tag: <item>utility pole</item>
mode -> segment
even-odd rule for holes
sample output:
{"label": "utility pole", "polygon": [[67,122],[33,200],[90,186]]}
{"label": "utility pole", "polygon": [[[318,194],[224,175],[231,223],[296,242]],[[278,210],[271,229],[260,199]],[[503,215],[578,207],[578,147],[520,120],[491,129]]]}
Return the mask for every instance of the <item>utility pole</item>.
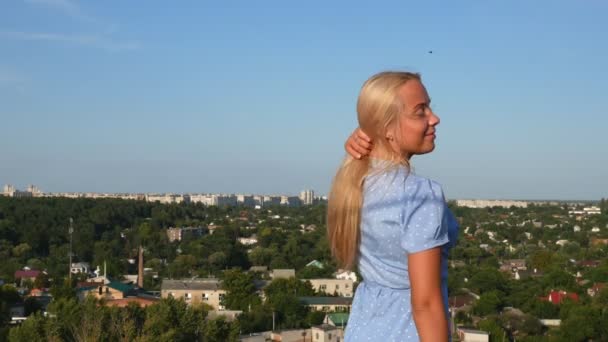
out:
{"label": "utility pole", "polygon": [[72,274],[71,270],[72,260],[72,246],[73,238],[72,240],[73,230],[73,220],[70,216],[69,221],[69,229],[70,241],[69,260],[69,277],[70,285],[71,287],[72,281],[71,283],[72,278],[71,274]]}

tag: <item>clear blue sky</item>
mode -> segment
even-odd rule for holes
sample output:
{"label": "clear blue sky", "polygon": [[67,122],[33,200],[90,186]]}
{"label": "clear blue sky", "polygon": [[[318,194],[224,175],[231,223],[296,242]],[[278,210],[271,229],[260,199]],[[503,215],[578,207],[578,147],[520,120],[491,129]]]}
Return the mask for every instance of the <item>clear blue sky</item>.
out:
{"label": "clear blue sky", "polygon": [[436,152],[413,159],[417,171],[442,183],[449,198],[594,199],[608,196],[608,104],[606,94],[608,87],[608,3],[602,0],[536,1],[214,1],[144,1],[2,0],[0,14],[0,184],[10,183],[22,189],[31,182],[46,191],[292,193],[308,188],[325,194],[344,154],[343,141],[356,125],[355,102],[361,84],[369,75],[384,69],[406,69],[421,72],[441,121],[438,132]]}

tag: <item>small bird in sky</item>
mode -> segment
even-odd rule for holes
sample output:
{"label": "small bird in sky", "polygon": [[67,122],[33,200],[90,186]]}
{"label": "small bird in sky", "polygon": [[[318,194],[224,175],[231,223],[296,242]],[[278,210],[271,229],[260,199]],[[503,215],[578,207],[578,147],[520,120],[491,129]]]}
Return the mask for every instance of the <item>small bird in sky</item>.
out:
{"label": "small bird in sky", "polygon": [[431,50],[429,50],[428,53],[431,54],[434,52]]}

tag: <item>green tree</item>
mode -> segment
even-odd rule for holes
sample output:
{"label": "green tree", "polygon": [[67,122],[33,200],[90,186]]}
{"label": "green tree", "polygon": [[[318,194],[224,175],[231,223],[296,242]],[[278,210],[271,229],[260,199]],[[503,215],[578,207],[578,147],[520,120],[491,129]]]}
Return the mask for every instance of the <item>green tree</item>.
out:
{"label": "green tree", "polygon": [[561,324],[560,329],[561,334],[564,341],[577,341],[600,340],[601,334],[601,310],[590,307],[577,305],[571,309]]}
{"label": "green tree", "polygon": [[495,317],[490,317],[479,321],[478,326],[480,330],[488,332],[490,335],[490,342],[508,342],[509,340],[506,332],[499,323]]}
{"label": "green tree", "polygon": [[280,324],[282,328],[295,328],[305,326],[305,319],[308,311],[306,307],[299,301],[298,297],[303,296],[311,296],[315,294],[309,281],[303,282],[293,277],[289,279],[276,279],[270,285],[266,287],[265,292],[267,299],[267,303],[272,310],[276,312],[277,320],[277,324]]}
{"label": "green tree", "polygon": [[482,293],[493,290],[497,290],[504,291],[506,286],[506,280],[504,275],[499,271],[493,268],[482,268],[472,276],[469,282],[469,286],[470,286],[472,290]]}
{"label": "green tree", "polygon": [[554,264],[554,257],[552,252],[546,250],[542,250],[534,253],[531,257],[530,261],[532,268],[535,268],[539,270],[547,270],[550,266]]}
{"label": "green tree", "polygon": [[223,287],[227,292],[224,298],[224,304],[228,309],[247,311],[253,306],[261,304],[260,297],[257,295],[254,283],[254,278],[252,274],[243,272],[238,269],[231,269],[223,272],[222,281],[223,279]]}
{"label": "green tree", "polygon": [[497,313],[502,306],[504,294],[497,290],[493,290],[482,294],[479,299],[475,304],[473,310],[477,315],[484,316]]}
{"label": "green tree", "polygon": [[222,316],[216,318],[208,320],[205,325],[205,331],[204,333],[205,341],[212,342],[234,342],[238,341],[238,335],[233,337],[233,331],[231,323],[226,321],[226,319]]}
{"label": "green tree", "polygon": [[39,342],[48,341],[46,333],[45,325],[46,319],[39,314],[36,314],[31,316],[26,320],[19,326],[12,328],[9,333],[8,340],[11,342],[19,342],[26,341]]}

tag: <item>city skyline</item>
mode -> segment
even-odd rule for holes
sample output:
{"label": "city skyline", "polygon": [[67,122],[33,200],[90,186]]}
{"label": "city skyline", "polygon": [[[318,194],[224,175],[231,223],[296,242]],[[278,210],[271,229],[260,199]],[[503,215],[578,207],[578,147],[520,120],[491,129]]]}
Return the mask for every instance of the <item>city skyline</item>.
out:
{"label": "city skyline", "polygon": [[597,200],[608,195],[608,147],[604,137],[608,119],[603,91],[608,74],[608,45],[600,43],[608,29],[604,16],[608,4],[600,1],[511,1],[507,3],[468,2],[372,3],[314,1],[300,4],[277,2],[229,4],[190,2],[168,8],[113,1],[100,3],[71,0],[25,0],[6,2],[0,15],[0,156],[0,182],[24,187],[31,182],[50,192],[133,192],[182,193],[200,190],[211,193],[288,193],[308,188],[325,195],[344,153],[343,142],[356,126],[355,104],[360,85],[373,73],[387,69],[405,69],[420,72],[440,119],[434,153],[413,158],[415,171],[442,184],[447,198]]}
{"label": "city skyline", "polygon": [[[254,193],[240,192],[220,192],[198,191],[173,192],[171,191],[163,192],[147,191],[125,192],[97,191],[46,191],[33,184],[28,184],[27,187],[18,187],[10,183],[4,183],[3,189],[11,188],[19,192],[31,192],[33,188],[41,195],[40,197],[71,195],[84,195],[83,197],[105,198],[103,196],[111,197],[115,195],[124,195],[124,198],[133,199],[137,196],[146,196],[150,195],[171,196],[205,195],[214,196],[230,196],[234,197],[238,196],[261,197],[297,197],[301,200],[303,204],[312,204],[312,200],[327,200],[327,194],[318,192],[314,189],[304,189],[297,192],[286,192],[280,193],[258,192]],[[500,198],[496,197],[480,198],[464,198],[446,197],[447,200],[453,200],[460,203],[477,201],[488,202],[513,202],[512,204],[519,207],[520,204],[529,203],[591,203],[599,202],[603,197],[596,199],[587,198],[571,199],[539,198]],[[4,192],[0,191],[0,196],[6,195]],[[464,206],[474,207],[474,205],[468,204]],[[100,195],[98,197],[93,195]]]}

